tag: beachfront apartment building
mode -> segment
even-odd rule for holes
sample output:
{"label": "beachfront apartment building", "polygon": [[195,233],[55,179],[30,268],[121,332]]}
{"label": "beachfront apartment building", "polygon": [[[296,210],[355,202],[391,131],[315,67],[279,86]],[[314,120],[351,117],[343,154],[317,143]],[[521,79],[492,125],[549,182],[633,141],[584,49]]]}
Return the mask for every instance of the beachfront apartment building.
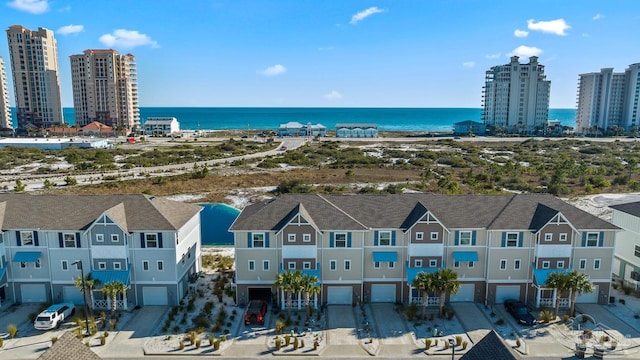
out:
{"label": "beachfront apartment building", "polygon": [[127,286],[126,293],[118,297],[119,308],[128,308],[134,305],[177,305],[188,290],[189,278],[200,271],[200,206],[172,201],[157,197],[142,195],[54,195],[0,194],[0,299],[18,303],[39,303],[62,302],[83,303],[82,293],[74,285],[74,279],[83,273],[100,281],[92,292],[93,308],[109,308],[110,300],[102,295],[100,289],[109,282],[120,281]]}
{"label": "beachfront apartment building", "polygon": [[640,97],[640,63],[629,65],[624,73],[615,73],[612,68],[604,68],[599,72],[579,74],[577,113],[576,111],[576,134],[602,135],[611,130],[619,128],[625,131],[637,130],[640,125],[638,110],[638,104]]}
{"label": "beachfront apartment building", "polygon": [[144,124],[142,126],[142,130],[145,135],[152,136],[169,136],[177,134],[180,132],[180,126],[178,120],[174,117],[148,117]]}
{"label": "beachfront apartment building", "polygon": [[[618,227],[585,212],[549,194],[485,195],[440,195],[415,193],[388,195],[313,195],[307,194],[285,195],[246,207],[230,228],[235,240],[237,303],[244,304],[256,297],[272,301],[283,300],[284,293],[273,285],[279,272],[298,270],[318,277],[322,292],[313,304],[351,304],[359,301],[439,304],[438,297],[431,296],[426,299],[411,285],[418,273],[435,271],[441,268],[453,269],[458,275],[461,285],[459,292],[447,300],[453,302],[471,302],[497,304],[511,298],[519,299],[537,307],[555,305],[555,293],[545,285],[550,272],[573,269],[586,273],[594,284],[595,292],[578,296],[578,302],[603,303],[608,302],[615,238]],[[568,306],[568,294],[563,294],[561,306]],[[290,306],[281,301],[281,307]]]}
{"label": "beachfront apartment building", "polygon": [[613,274],[623,281],[637,290],[640,288],[640,202],[627,203],[609,206],[612,210],[612,223],[623,229],[618,235],[615,248],[615,255],[613,265]]}
{"label": "beachfront apartment building", "polygon": [[75,122],[83,126],[96,121],[116,129],[128,130],[140,128],[140,121],[138,95],[137,72],[135,57],[131,54],[120,55],[116,50],[89,49],[80,54],[70,56]]}
{"label": "beachfront apartment building", "polygon": [[4,61],[3,57],[0,56],[0,128],[8,129],[13,127],[12,122],[9,100]]}
{"label": "beachfront apartment building", "polygon": [[378,138],[378,129],[377,124],[371,123],[336,123],[336,138]]}
{"label": "beachfront apartment building", "polygon": [[27,128],[46,128],[63,123],[63,118],[60,86],[57,44],[53,31],[43,28],[33,31],[19,25],[9,26],[7,34],[14,89],[17,123],[18,129],[23,130]]}
{"label": "beachfront apartment building", "polygon": [[512,56],[508,64],[491,67],[486,73],[483,91],[482,118],[486,126],[493,132],[532,134],[542,131],[548,118],[550,90],[550,82],[544,73],[544,66],[538,63],[538,57],[532,55],[529,59],[529,63],[521,64],[518,56]]}

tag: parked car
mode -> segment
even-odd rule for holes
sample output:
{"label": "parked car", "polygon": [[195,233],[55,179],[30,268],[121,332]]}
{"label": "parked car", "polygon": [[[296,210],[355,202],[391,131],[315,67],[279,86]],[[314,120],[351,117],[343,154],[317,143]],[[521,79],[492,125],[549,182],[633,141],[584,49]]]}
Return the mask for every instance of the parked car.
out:
{"label": "parked car", "polygon": [[251,300],[248,305],[247,310],[245,314],[244,321],[245,319],[245,325],[249,325],[253,323],[264,324],[265,319],[265,315],[267,311],[267,306],[266,301],[262,300]]}
{"label": "parked car", "polygon": [[506,311],[510,313],[519,324],[524,325],[534,325],[536,322],[536,320],[523,303],[518,300],[509,299],[511,300],[505,300],[504,304]]}
{"label": "parked car", "polygon": [[34,321],[34,325],[35,329],[42,330],[48,330],[60,327],[60,326],[64,321],[72,316],[75,312],[75,308],[73,304],[69,303],[61,303],[59,304],[55,304],[50,306],[39,314]]}

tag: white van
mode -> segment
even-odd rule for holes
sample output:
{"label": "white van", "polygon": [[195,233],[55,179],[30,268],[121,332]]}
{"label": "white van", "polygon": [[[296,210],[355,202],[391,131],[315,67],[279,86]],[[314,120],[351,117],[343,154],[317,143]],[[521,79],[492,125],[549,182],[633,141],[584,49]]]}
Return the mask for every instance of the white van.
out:
{"label": "white van", "polygon": [[57,328],[67,319],[72,316],[75,312],[75,308],[73,304],[69,303],[62,303],[60,304],[51,305],[37,316],[34,322],[35,329],[42,330],[48,330],[52,329]]}

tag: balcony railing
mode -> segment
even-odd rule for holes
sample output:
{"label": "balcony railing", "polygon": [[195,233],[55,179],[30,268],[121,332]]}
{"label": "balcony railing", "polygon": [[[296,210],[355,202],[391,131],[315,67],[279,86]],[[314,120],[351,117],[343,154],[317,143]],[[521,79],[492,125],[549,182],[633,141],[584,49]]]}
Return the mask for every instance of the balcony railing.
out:
{"label": "balcony railing", "polygon": [[[541,298],[539,304],[540,307],[554,307],[554,299],[552,298]],[[561,298],[557,301],[559,302],[559,307],[562,308],[568,308],[570,305],[570,299],[568,298]]]}
{"label": "balcony railing", "polygon": [[[427,306],[439,306],[440,302],[440,298],[438,297],[427,297]],[[417,297],[411,297],[411,303],[414,304],[421,306],[423,305],[423,297],[415,296]]]}

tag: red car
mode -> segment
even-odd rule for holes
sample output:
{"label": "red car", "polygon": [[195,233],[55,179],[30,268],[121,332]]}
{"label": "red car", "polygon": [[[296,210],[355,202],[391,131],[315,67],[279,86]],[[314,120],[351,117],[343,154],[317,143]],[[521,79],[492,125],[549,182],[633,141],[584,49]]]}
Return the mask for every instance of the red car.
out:
{"label": "red car", "polygon": [[245,325],[249,325],[253,323],[264,324],[265,319],[265,315],[267,311],[267,306],[266,301],[262,300],[251,300],[248,305],[246,313],[244,318],[245,322]]}

